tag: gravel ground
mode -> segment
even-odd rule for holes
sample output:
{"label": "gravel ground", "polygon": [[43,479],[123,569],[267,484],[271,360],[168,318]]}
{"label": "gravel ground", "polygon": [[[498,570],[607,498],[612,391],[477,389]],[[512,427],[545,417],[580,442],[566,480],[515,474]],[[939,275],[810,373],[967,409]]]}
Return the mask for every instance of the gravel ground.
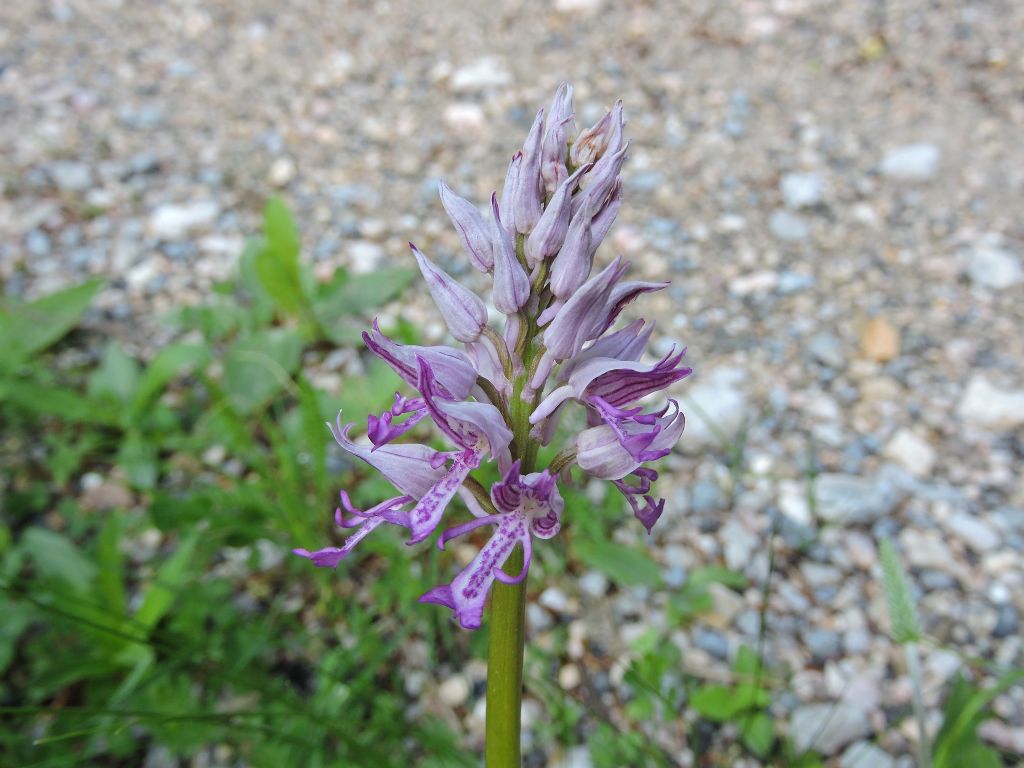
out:
{"label": "gravel ground", "polygon": [[[793,673],[775,713],[843,767],[909,765],[916,733],[904,716],[911,695],[901,651],[890,642],[876,546],[881,537],[894,537],[912,570],[926,630],[939,644],[1004,665],[1024,663],[1019,621],[1024,608],[1024,487],[1018,470],[1024,451],[1024,226],[1020,211],[1024,180],[1024,4],[797,0],[667,2],[446,3],[444,13],[407,0],[383,3],[246,0],[234,3],[38,0],[0,5],[0,276],[8,293],[31,296],[99,274],[110,280],[90,321],[149,349],[166,341],[159,314],[203,299],[212,282],[231,273],[244,237],[256,230],[261,202],[276,187],[293,206],[318,274],[408,262],[406,239],[454,265],[458,246],[434,194],[438,177],[481,202],[498,183],[535,110],[564,78],[575,84],[578,124],[589,125],[616,97],[625,100],[633,149],[626,171],[627,200],[606,253],[624,252],[645,277],[672,278],[672,288],[637,304],[659,319],[660,345],[683,341],[697,373],[680,387],[691,417],[667,485],[671,511],[653,538],[670,585],[701,564],[724,563],[751,577],[745,595],[718,589],[716,614],[674,635],[689,668],[723,673],[738,644],[756,640],[772,527],[777,555],[768,608],[768,657]],[[664,622],[664,594],[611,590],[597,573],[549,587],[529,613],[537,643],[555,621],[571,622],[572,644],[559,678],[564,687],[615,701],[631,638]],[[481,734],[480,690],[453,676],[435,692],[432,671],[423,692]],[[987,739],[1006,748],[1024,743],[1024,694],[1019,688],[999,697]],[[936,718],[943,685],[962,663],[949,650],[924,649],[927,698]],[[440,338],[439,318],[418,294],[410,306],[395,307]],[[654,736],[684,764],[690,759],[677,731]],[[577,750],[548,764],[585,767],[589,758]],[[597,663],[586,648],[595,641],[609,654]],[[640,539],[639,526],[628,526],[622,539]]]}

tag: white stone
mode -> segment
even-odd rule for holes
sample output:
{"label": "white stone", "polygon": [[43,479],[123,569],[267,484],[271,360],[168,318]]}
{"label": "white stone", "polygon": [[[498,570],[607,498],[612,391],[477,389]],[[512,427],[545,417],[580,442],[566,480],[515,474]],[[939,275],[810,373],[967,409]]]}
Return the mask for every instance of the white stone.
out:
{"label": "white stone", "polygon": [[680,390],[679,394],[691,407],[687,409],[686,439],[680,442],[681,450],[697,453],[705,447],[731,443],[746,422],[748,411],[747,398],[737,385],[747,377],[746,372],[736,368],[718,368],[708,373],[701,379],[696,379],[693,385]]}
{"label": "white stone", "polygon": [[729,282],[729,292],[735,296],[741,297],[753,294],[762,294],[767,293],[775,289],[779,282],[779,274],[770,270],[759,270],[754,272],[738,276]]}
{"label": "white stone", "polygon": [[442,120],[447,127],[455,132],[468,131],[476,132],[484,128],[486,121],[484,110],[477,104],[469,102],[457,102],[446,105],[442,114]]}
{"label": "white stone", "polygon": [[197,230],[207,226],[215,221],[219,213],[219,206],[213,201],[198,201],[182,205],[168,204],[159,206],[149,218],[148,227],[151,234],[159,240],[178,240]]}
{"label": "white stone", "polygon": [[956,414],[960,420],[978,426],[997,429],[1012,429],[1024,424],[1024,390],[1007,390],[996,387],[980,374],[975,374],[969,381],[957,407]]}
{"label": "white stone", "polygon": [[934,529],[920,530],[912,528],[904,528],[899,537],[902,551],[905,555],[911,566],[919,568],[933,568],[956,576],[958,571],[956,562],[945,543],[941,534]]}
{"label": "white stone", "polygon": [[593,13],[600,9],[603,4],[603,0],[555,0],[554,6],[556,11],[569,14],[571,13],[588,14]]}
{"label": "white stone", "polygon": [[49,174],[55,185],[63,192],[82,192],[88,190],[94,182],[92,171],[88,165],[78,162],[58,162],[49,167]]}
{"label": "white stone", "polygon": [[723,543],[726,564],[729,569],[743,571],[750,562],[751,556],[760,542],[759,538],[735,518],[730,518],[720,531],[720,537]]}
{"label": "white stone", "polygon": [[781,512],[789,519],[803,526],[810,526],[813,521],[808,496],[808,489],[806,481],[782,480],[779,485],[778,505]]}
{"label": "white stone", "polygon": [[890,513],[903,498],[903,492],[884,478],[877,476],[871,479],[836,473],[825,473],[817,477],[814,487],[817,513],[822,520],[831,523],[870,523]]}
{"label": "white stone", "polygon": [[800,241],[806,239],[810,232],[808,224],[800,215],[785,209],[776,209],[771,215],[769,221],[769,228],[773,235],[783,241]]}
{"label": "white stone", "polygon": [[887,444],[884,450],[885,457],[890,459],[901,466],[916,477],[927,477],[931,472],[936,459],[936,452],[929,443],[915,432],[909,429],[903,428],[896,432]]}
{"label": "white stone", "polygon": [[1006,250],[986,244],[982,244],[975,248],[969,255],[966,268],[967,274],[972,283],[987,288],[1002,290],[1022,282],[1024,275],[1019,259],[1013,254]]}
{"label": "white stone", "polygon": [[569,607],[569,601],[564,591],[557,587],[549,587],[542,592],[538,601],[542,606],[552,611],[563,613],[567,611]]}
{"label": "white stone", "polygon": [[715,582],[708,585],[708,592],[711,597],[714,606],[711,614],[704,617],[704,623],[716,629],[723,629],[731,625],[736,616],[743,610],[745,604],[741,596],[731,589],[719,583]]}
{"label": "white stone", "polygon": [[827,756],[834,754],[840,749],[851,742],[865,737],[871,733],[871,726],[865,711],[849,704],[841,703],[818,703],[799,706],[793,713],[790,728],[790,735],[798,752],[803,752],[813,748]]}
{"label": "white stone", "polygon": [[945,522],[950,531],[962,539],[973,549],[978,552],[988,552],[999,547],[1000,537],[992,528],[972,515],[964,512],[959,512],[950,516]]}
{"label": "white stone", "polygon": [[824,183],[822,178],[818,173],[810,172],[806,173],[794,173],[786,174],[780,181],[780,190],[784,199],[786,206],[794,210],[816,206],[822,201],[824,190]]}
{"label": "white stone", "polygon": [[559,671],[558,678],[559,684],[563,690],[572,690],[579,686],[582,676],[579,668],[575,663],[570,663],[563,666]]}
{"label": "white stone", "polygon": [[268,180],[270,184],[278,188],[282,188],[288,185],[294,178],[296,174],[296,167],[294,161],[288,157],[278,157],[271,165],[268,175]]}
{"label": "white stone", "polygon": [[897,147],[890,150],[884,155],[880,165],[880,170],[883,175],[896,180],[909,181],[921,181],[930,179],[937,173],[941,155],[939,148],[931,143],[916,143]]}
{"label": "white stone", "polygon": [[450,83],[453,90],[459,92],[482,90],[501,87],[507,85],[511,82],[511,76],[499,60],[493,57],[484,57],[458,69],[452,74]]}
{"label": "white stone", "polygon": [[377,243],[364,240],[353,241],[348,246],[348,252],[351,262],[351,268],[354,273],[361,274],[369,273],[374,271],[385,254],[384,248]]}
{"label": "white stone", "polygon": [[598,598],[604,596],[607,591],[609,583],[608,578],[602,573],[598,571],[592,570],[581,575],[577,581],[578,585],[583,593],[591,597]]}
{"label": "white stone", "polygon": [[593,768],[594,764],[588,746],[578,746],[571,749],[557,762],[551,763],[551,768]]}
{"label": "white stone", "polygon": [[446,705],[453,708],[460,706],[468,699],[471,689],[468,681],[461,675],[457,675],[442,682],[438,689],[438,695],[441,701]]}
{"label": "white stone", "polygon": [[866,741],[858,741],[845,750],[839,761],[839,768],[895,768],[895,760],[887,753],[876,745]]}

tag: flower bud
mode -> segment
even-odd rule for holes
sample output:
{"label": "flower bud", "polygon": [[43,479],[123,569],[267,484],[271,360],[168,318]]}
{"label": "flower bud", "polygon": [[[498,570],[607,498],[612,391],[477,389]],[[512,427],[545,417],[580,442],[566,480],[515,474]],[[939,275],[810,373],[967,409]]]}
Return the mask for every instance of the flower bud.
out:
{"label": "flower bud", "polygon": [[462,342],[467,343],[478,339],[487,322],[487,312],[484,303],[474,294],[460,284],[426,257],[414,244],[409,243],[428,288],[453,337]]}
{"label": "flower bud", "polygon": [[475,206],[467,200],[454,193],[443,181],[439,181],[438,188],[442,204],[446,211],[470,260],[477,269],[483,272],[489,272],[493,264],[490,233],[483,218]]}

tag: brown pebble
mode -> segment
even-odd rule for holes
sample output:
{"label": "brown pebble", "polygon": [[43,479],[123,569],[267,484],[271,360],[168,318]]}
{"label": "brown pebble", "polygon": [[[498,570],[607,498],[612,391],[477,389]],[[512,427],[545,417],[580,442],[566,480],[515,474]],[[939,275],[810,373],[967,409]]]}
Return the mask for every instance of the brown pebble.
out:
{"label": "brown pebble", "polygon": [[886,362],[895,358],[900,354],[901,340],[899,331],[885,317],[875,317],[869,321],[862,331],[860,342],[862,355],[867,358],[879,362]]}

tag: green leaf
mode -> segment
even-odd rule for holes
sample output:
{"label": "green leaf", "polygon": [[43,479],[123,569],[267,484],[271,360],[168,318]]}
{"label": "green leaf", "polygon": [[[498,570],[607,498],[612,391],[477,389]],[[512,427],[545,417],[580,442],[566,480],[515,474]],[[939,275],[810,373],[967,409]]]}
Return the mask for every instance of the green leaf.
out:
{"label": "green leaf", "polygon": [[89,377],[87,391],[92,398],[108,397],[125,404],[132,396],[138,384],[139,372],[138,362],[125,353],[121,345],[112,340],[105,349],[100,365]]}
{"label": "green leaf", "polygon": [[134,617],[135,623],[150,632],[166,614],[182,590],[189,576],[189,566],[199,540],[199,533],[194,531],[179,542],[174,552],[159,568],[154,579],[146,590],[141,604]]}
{"label": "green leaf", "polygon": [[127,605],[127,599],[124,584],[124,558],[120,548],[120,542],[122,529],[120,516],[114,511],[109,516],[99,536],[97,554],[99,568],[97,590],[107,609],[112,615],[123,616]]}
{"label": "green leaf", "polygon": [[740,736],[743,743],[752,753],[761,758],[767,757],[771,752],[775,739],[773,724],[771,718],[764,712],[759,712],[751,716],[743,718],[740,723]]}
{"label": "green leaf", "polygon": [[33,527],[26,530],[21,536],[19,547],[34,563],[37,570],[44,577],[56,578],[66,583],[77,591],[86,593],[97,572],[96,565],[82,553],[80,549],[68,538],[61,534],[42,527]]}
{"label": "green leaf", "polygon": [[264,242],[255,255],[254,266],[262,287],[286,313],[295,314],[308,303],[303,285],[299,262],[300,240],[291,215],[284,203],[279,197],[273,197],[266,205],[264,212]]}
{"label": "green leaf", "polygon": [[892,542],[884,538],[880,544],[880,556],[883,573],[883,583],[890,611],[891,635],[894,641],[901,644],[919,641],[922,635],[916,608],[913,602],[908,581]]}
{"label": "green leaf", "polygon": [[107,405],[94,402],[77,391],[48,385],[32,380],[5,381],[0,396],[13,404],[30,412],[45,416],[50,416],[73,422],[118,426],[121,416]]}
{"label": "green leaf", "polygon": [[[943,723],[935,738],[933,768],[956,768],[960,766],[976,764],[962,762],[963,756],[968,755],[984,761],[987,757],[982,753],[984,749],[977,735],[977,728],[989,715],[989,706],[997,696],[1024,678],[1024,669],[1014,669],[1000,677],[995,686],[987,689],[980,689],[971,684],[961,675],[956,676],[946,702]],[[983,761],[977,765],[987,765]]]}
{"label": "green leaf", "polygon": [[157,446],[136,432],[131,432],[121,442],[117,456],[117,462],[126,472],[130,483],[137,488],[149,489],[155,487],[159,472]]}
{"label": "green leaf", "polygon": [[738,712],[735,694],[730,688],[720,685],[709,685],[701,688],[692,695],[689,703],[702,717],[715,722],[724,722],[730,720]]}
{"label": "green leaf", "polygon": [[0,345],[4,350],[4,358],[8,361],[23,360],[53,344],[74,327],[88,308],[93,298],[102,286],[102,281],[97,279],[43,297],[28,303],[0,302]]}
{"label": "green leaf", "polygon": [[578,538],[574,543],[574,551],[577,558],[586,564],[605,573],[615,582],[622,585],[641,585],[656,587],[661,583],[660,569],[646,552],[621,545],[606,539],[588,538]]}
{"label": "green leaf", "polygon": [[4,616],[0,624],[0,674],[4,673],[12,661],[16,644],[20,636],[36,616],[35,611],[31,606],[0,597],[0,615]]}
{"label": "green leaf", "polygon": [[145,368],[131,404],[131,409],[134,419],[147,409],[166,387],[168,383],[185,369],[191,367],[198,368],[207,364],[211,356],[210,350],[205,345],[180,343],[168,346],[161,350]]}
{"label": "green leaf", "polygon": [[705,586],[712,583],[719,583],[732,589],[743,589],[747,586],[748,580],[744,574],[718,566],[708,566],[695,569],[689,573],[686,584],[696,586]]}
{"label": "green leaf", "polygon": [[327,283],[320,290],[314,305],[315,312],[322,325],[327,327],[346,316],[362,315],[373,310],[394,299],[407,289],[419,272],[404,268],[390,268],[352,276]]}
{"label": "green leaf", "polygon": [[739,677],[748,680],[753,680],[758,674],[761,667],[761,662],[754,650],[746,645],[741,645],[738,650],[734,664],[734,670]]}
{"label": "green leaf", "polygon": [[302,336],[295,330],[276,328],[253,334],[236,342],[227,352],[224,362],[224,374],[223,385],[230,401],[239,413],[246,414],[253,412],[291,383],[291,375],[298,367],[303,346]]}

